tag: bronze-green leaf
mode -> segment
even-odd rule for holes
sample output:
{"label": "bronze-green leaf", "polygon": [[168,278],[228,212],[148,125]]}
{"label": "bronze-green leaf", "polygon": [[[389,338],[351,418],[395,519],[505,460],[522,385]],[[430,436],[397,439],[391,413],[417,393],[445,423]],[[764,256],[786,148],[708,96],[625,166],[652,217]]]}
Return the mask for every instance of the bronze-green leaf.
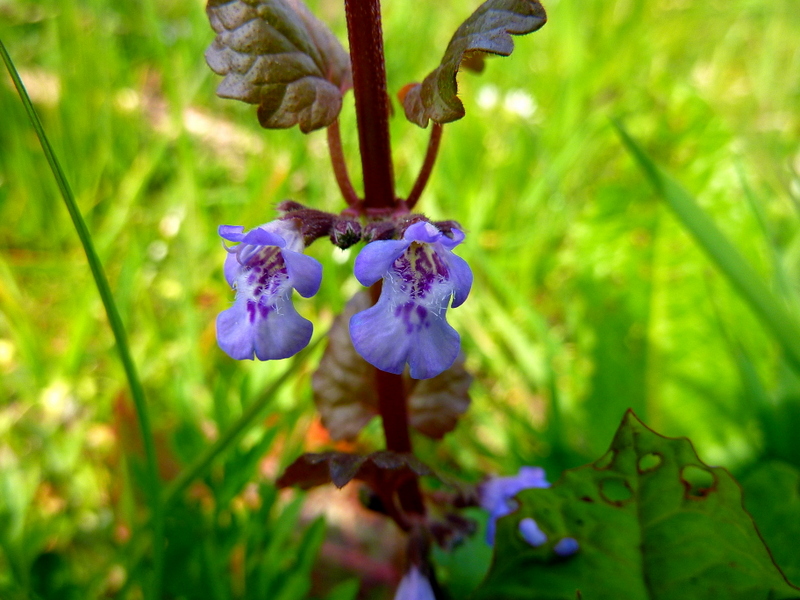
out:
{"label": "bronze-green leaf", "polygon": [[[328,344],[312,381],[315,402],[323,423],[334,440],[353,440],[368,422],[379,413],[377,396],[374,383],[375,369],[357,354],[350,338],[348,324],[351,317],[358,312],[368,309],[372,304],[368,290],[362,290],[348,302],[343,312],[334,319],[328,338]],[[465,368],[463,356],[459,356],[452,367],[435,377],[425,380],[412,380],[407,372],[403,378],[408,394],[410,425],[422,434],[434,439],[439,439],[455,428],[459,418],[468,408],[470,403],[469,388],[472,378]]]}
{"label": "bronze-green leaf", "polygon": [[[713,598],[752,600],[800,600],[800,589],[791,586],[774,562],[743,505],[740,486],[724,468],[706,466],[698,457],[688,439],[668,439],[645,427],[630,410],[625,416],[608,453],[597,462],[566,472],[551,488],[527,490],[519,493],[520,510],[499,520],[495,554],[490,572],[475,597],[496,600],[573,600],[577,598],[600,600],[707,600]],[[535,548],[520,536],[520,521],[532,517],[548,540]],[[558,556],[554,548],[565,537],[578,541],[578,551],[570,556]]]}
{"label": "bronze-green leaf", "polygon": [[441,124],[461,119],[465,113],[463,105],[457,96],[457,85],[456,76],[460,67],[475,63],[474,68],[482,66],[481,56],[485,53],[507,56],[514,50],[511,35],[521,35],[534,32],[546,23],[546,12],[538,0],[488,0],[481,5],[456,31],[447,48],[439,66],[426,77],[421,84],[415,84],[404,88],[402,99],[407,119],[422,127],[426,127],[429,120]]}
{"label": "bronze-green leaf", "polygon": [[297,124],[304,133],[330,125],[337,117],[341,109],[343,94],[353,86],[349,56],[327,26],[317,19],[300,0],[209,0],[206,9],[211,24],[217,36],[206,52],[207,63],[214,72],[225,77],[216,92],[220,96],[258,105],[258,119],[264,128],[288,128]]}
{"label": "bronze-green leaf", "polygon": [[296,459],[277,480],[276,485],[280,488],[292,486],[308,489],[328,483],[333,483],[337,488],[341,488],[354,479],[363,481],[379,492],[382,486],[393,490],[408,479],[419,476],[430,476],[434,473],[413,455],[384,451],[378,451],[368,455],[360,455],[341,452],[327,452],[319,454],[307,453]]}

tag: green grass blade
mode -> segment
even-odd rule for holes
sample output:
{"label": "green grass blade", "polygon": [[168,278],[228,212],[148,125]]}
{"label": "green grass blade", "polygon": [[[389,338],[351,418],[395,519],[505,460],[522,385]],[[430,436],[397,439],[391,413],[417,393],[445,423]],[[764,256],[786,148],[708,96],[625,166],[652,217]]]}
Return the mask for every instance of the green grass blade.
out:
{"label": "green grass blade", "polygon": [[676,181],[660,169],[646,154],[618,121],[613,122],[623,142],[660,195],[667,203],[683,225],[731,283],[782,347],[788,360],[796,370],[800,372],[800,326],[741,254],[719,229],[712,220],[698,205],[694,198]]}
{"label": "green grass blade", "polygon": [[294,357],[293,361],[289,366],[257,399],[253,401],[241,415],[216,441],[203,452],[182,472],[173,480],[165,491],[163,502],[165,506],[170,505],[185,488],[193,481],[204,474],[215,458],[224,453],[232,444],[236,442],[247,429],[262,413],[267,405],[284,384],[298,371],[310,354],[323,339],[327,339],[327,335],[323,335]]}
{"label": "green grass blade", "polygon": [[111,327],[135,407],[145,450],[147,471],[150,482],[148,497],[151,513],[151,525],[153,532],[153,554],[154,574],[151,592],[153,598],[159,598],[161,577],[163,566],[163,513],[155,447],[144,391],[131,355],[125,330],[102,265],[95,250],[90,233],[83,219],[65,175],[44,131],[42,124],[5,46],[0,39],[0,53],[36,133],[82,245]]}

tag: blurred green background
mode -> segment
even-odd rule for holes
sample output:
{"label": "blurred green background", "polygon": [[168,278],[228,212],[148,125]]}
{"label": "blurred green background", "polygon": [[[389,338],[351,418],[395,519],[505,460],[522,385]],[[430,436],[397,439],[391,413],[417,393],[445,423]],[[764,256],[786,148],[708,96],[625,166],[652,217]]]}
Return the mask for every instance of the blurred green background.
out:
{"label": "blurred green background", "polygon": [[[618,117],[651,155],[688,189],[796,318],[800,269],[800,15],[795,0],[657,1],[549,0],[547,26],[533,35],[517,39],[513,56],[489,60],[484,74],[458,76],[467,117],[445,128],[439,162],[419,208],[433,218],[460,220],[469,235],[459,251],[476,273],[472,296],[449,317],[461,332],[468,366],[475,375],[471,410],[441,443],[415,439],[421,458],[442,471],[475,482],[486,472],[508,474],[525,464],[543,464],[550,477],[602,455],[627,407],[663,435],[690,436],[704,460],[744,476],[769,458],[799,465],[800,383],[773,338],[650,187],[609,122]],[[271,486],[277,473],[303,451],[331,446],[315,415],[309,383],[321,346],[300,362],[234,363],[215,346],[214,317],[233,300],[223,276],[218,224],[257,225],[273,219],[275,203],[287,198],[335,212],[344,207],[329,167],[325,134],[260,130],[253,107],[215,97],[219,78],[206,67],[202,53],[213,38],[201,1],[0,0],[0,33],[25,82],[88,223],[123,317],[146,393],[164,482],[173,480],[287,370],[292,371],[232,450],[218,457],[168,510],[165,590],[170,598],[356,598],[389,594],[401,546],[386,544],[392,526],[367,526],[354,492],[278,493]],[[0,598],[141,598],[148,562],[142,446],[122,367],[83,252],[9,76],[0,74]],[[391,93],[432,71],[452,32],[479,2],[385,0],[383,22]],[[358,285],[351,273],[354,255],[317,241],[308,252],[324,264],[323,288],[315,298],[295,302],[320,337]],[[410,191],[425,150],[428,133],[405,121],[397,103],[392,126],[398,193]],[[344,143],[357,189],[360,178],[351,94],[341,115]],[[309,5],[346,41],[342,2],[316,1]],[[352,449],[366,451],[382,446],[381,425],[373,421]]]}

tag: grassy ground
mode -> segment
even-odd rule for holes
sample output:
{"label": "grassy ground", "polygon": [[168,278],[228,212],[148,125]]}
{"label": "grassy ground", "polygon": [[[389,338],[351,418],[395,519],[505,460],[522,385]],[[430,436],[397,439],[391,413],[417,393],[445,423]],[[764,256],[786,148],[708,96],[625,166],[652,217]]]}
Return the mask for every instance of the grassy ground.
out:
{"label": "grassy ground", "polygon": [[[624,0],[550,0],[545,29],[517,42],[511,58],[490,60],[484,74],[459,76],[467,118],[446,127],[439,164],[420,207],[433,217],[459,220],[469,233],[461,254],[472,264],[476,280],[471,299],[450,318],[462,332],[468,365],[476,375],[471,411],[442,444],[416,441],[425,460],[475,481],[484,472],[510,473],[523,464],[544,464],[551,476],[602,454],[627,407],[664,435],[689,435],[706,461],[742,472],[766,456],[800,463],[792,432],[800,423],[800,386],[772,337],[654,193],[609,123],[619,117],[650,155],[682,182],[796,317],[798,313],[800,170],[800,16],[792,0],[711,2]],[[200,0],[116,3],[99,0],[0,0],[0,36],[17,64],[69,179],[110,279],[147,394],[163,480],[170,481],[228,428],[287,368],[294,370],[232,452],[220,457],[167,513],[166,590],[174,598],[353,598],[353,571],[331,569],[331,578],[344,583],[333,591],[308,575],[321,546],[361,536],[357,567],[375,598],[394,574],[368,562],[370,545],[342,512],[324,524],[310,507],[270,487],[277,471],[304,450],[328,447],[314,414],[308,380],[320,351],[297,363],[236,364],[215,347],[213,317],[232,300],[221,270],[218,223],[254,226],[272,219],[274,204],[287,197],[327,211],[343,208],[328,162],[324,132],[261,131],[251,107],[214,97],[217,80],[201,57],[213,37]],[[145,552],[143,452],[122,368],[82,250],[10,79],[0,75],[0,594],[4,598],[89,598],[140,593],[149,568]],[[460,2],[386,0],[384,20],[390,90],[394,91],[432,70],[451,33],[473,8]],[[357,285],[351,273],[353,256],[319,242],[309,252],[324,264],[324,285],[316,298],[297,302],[320,336]],[[428,138],[396,109],[392,130],[399,192],[412,185]],[[358,165],[351,95],[341,116],[345,147],[354,175]],[[346,38],[340,2],[311,2],[342,39]],[[380,427],[372,422],[356,447],[379,447]]]}

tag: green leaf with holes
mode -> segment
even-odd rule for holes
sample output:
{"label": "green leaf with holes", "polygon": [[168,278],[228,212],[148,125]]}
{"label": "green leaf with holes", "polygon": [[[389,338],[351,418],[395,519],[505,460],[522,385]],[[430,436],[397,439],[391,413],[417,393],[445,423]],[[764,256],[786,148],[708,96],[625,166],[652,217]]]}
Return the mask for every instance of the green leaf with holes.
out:
{"label": "green leaf with holes", "polygon": [[742,480],[745,507],[752,515],[764,540],[768,545],[775,560],[790,581],[796,584],[800,583],[800,552],[798,552],[798,540],[800,540],[800,471],[793,465],[775,460],[771,460],[757,465]]}
{"label": "green leaf with holes", "polygon": [[[490,572],[474,597],[488,599],[563,600],[625,600],[800,599],[800,589],[791,586],[772,560],[748,513],[743,509],[741,488],[724,468],[706,466],[698,457],[689,439],[667,439],[649,429],[629,410],[616,434],[608,454],[596,462],[567,472],[549,489],[524,490],[517,497],[521,509],[499,521],[495,554]],[[544,544],[534,548],[521,537],[519,523],[531,517],[548,538]],[[580,546],[572,556],[558,556],[554,549],[563,538],[574,538]]]}

